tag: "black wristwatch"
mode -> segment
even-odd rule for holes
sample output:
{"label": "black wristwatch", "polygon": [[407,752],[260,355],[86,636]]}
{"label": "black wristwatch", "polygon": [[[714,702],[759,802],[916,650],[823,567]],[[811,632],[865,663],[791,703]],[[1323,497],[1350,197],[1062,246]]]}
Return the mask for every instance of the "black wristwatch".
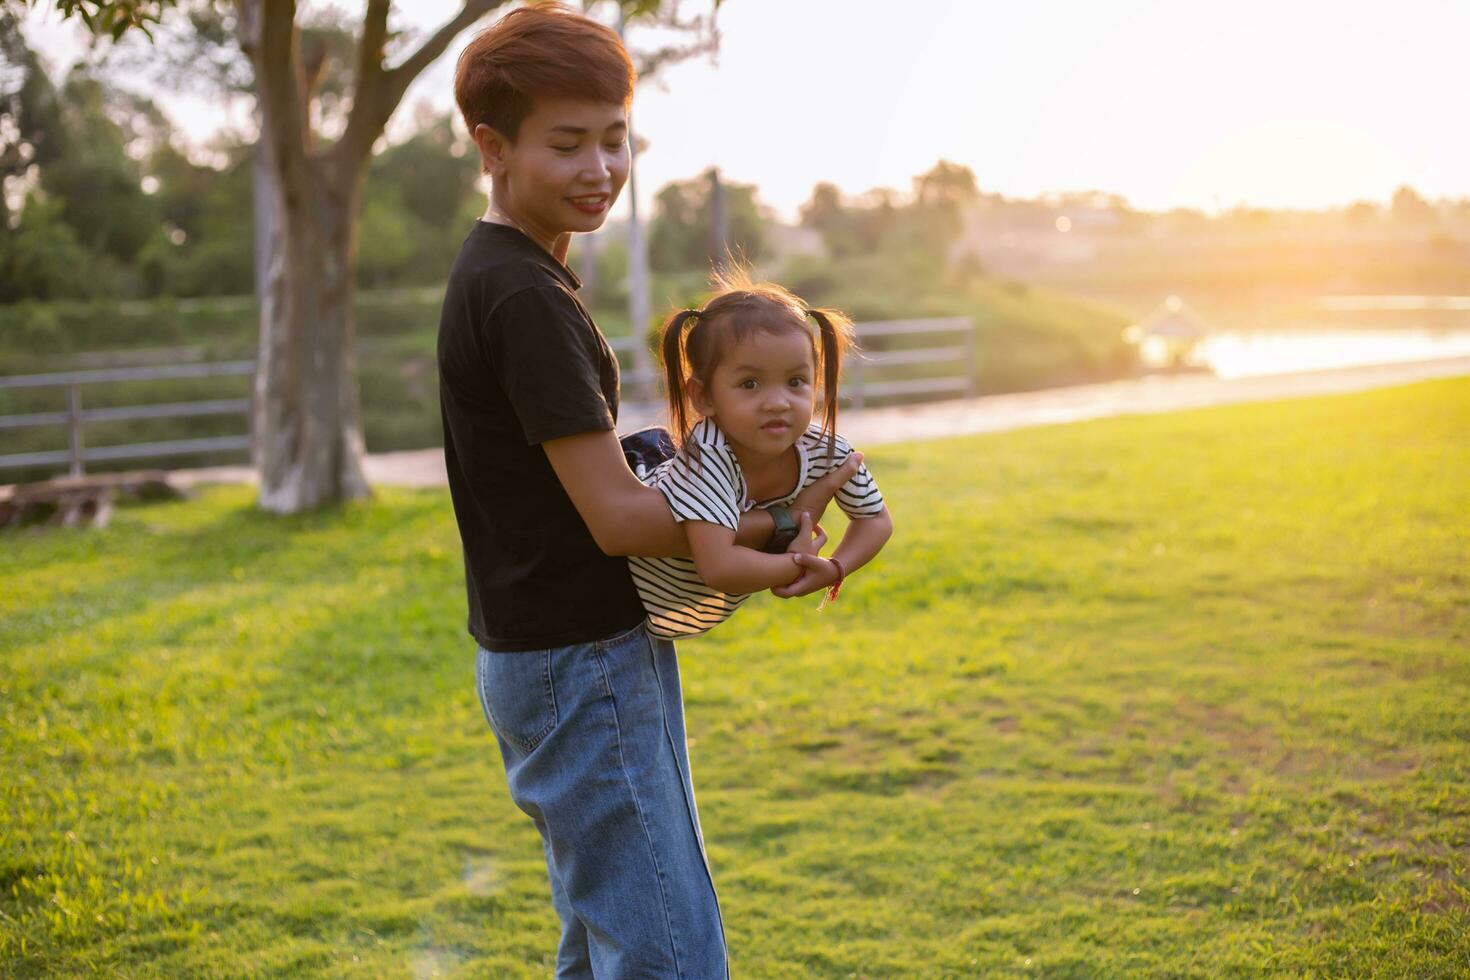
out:
{"label": "black wristwatch", "polygon": [[775,527],[771,537],[762,549],[764,553],[777,554],[784,553],[797,536],[798,532],[798,526],[787,507],[775,505],[765,509],[773,518]]}

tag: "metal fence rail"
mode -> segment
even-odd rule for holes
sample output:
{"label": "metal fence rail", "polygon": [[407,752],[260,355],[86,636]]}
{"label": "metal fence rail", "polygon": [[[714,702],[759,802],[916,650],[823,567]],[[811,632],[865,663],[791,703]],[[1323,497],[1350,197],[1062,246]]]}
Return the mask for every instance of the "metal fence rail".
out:
{"label": "metal fence rail", "polygon": [[57,387],[67,388],[68,409],[64,411],[0,416],[0,430],[52,425],[68,425],[69,449],[0,455],[0,469],[66,463],[72,476],[84,475],[86,463],[130,459],[154,458],[214,451],[235,451],[250,448],[250,435],[172,440],[137,444],[86,447],[84,437],[85,423],[238,414],[248,417],[251,406],[249,399],[225,399],[88,409],[82,407],[81,387],[89,384],[254,375],[255,361],[243,361],[101,369],[0,377],[0,390]]}
{"label": "metal fence rail", "polygon": [[[85,424],[164,418],[240,415],[249,420],[250,398],[226,398],[160,404],[83,408],[82,387],[91,384],[254,375],[253,359],[222,362],[122,367],[0,377],[0,390],[61,387],[67,390],[67,410],[0,416],[0,432],[38,426],[68,426],[69,449],[0,455],[0,469],[66,464],[74,477],[84,475],[86,463],[248,450],[252,442],[249,434],[88,447],[84,440]],[[870,399],[899,399],[917,396],[974,396],[977,392],[974,327],[967,317],[859,323],[855,328],[860,348],[878,342],[917,342],[925,345],[861,352],[848,360],[842,398],[854,408],[863,408]],[[621,381],[631,396],[630,403],[652,406],[659,401],[659,371],[633,368],[635,338],[614,338],[608,343],[627,366]],[[893,368],[906,369],[918,365],[949,365],[952,369],[935,377],[891,377]]]}
{"label": "metal fence rail", "polygon": [[[855,324],[858,346],[863,349],[872,340],[909,339],[921,338],[946,345],[886,350],[862,351],[848,360],[842,398],[856,408],[863,408],[870,399],[925,395],[946,395],[972,398],[978,391],[973,321],[965,317],[952,317],[894,321],[875,321]],[[648,403],[657,402],[660,372],[629,368],[621,374],[622,387],[641,396],[630,401]],[[918,378],[885,378],[889,368],[931,364],[951,364],[955,370],[939,376]],[[632,363],[635,343],[632,337],[609,339],[609,344],[625,364]]]}
{"label": "metal fence rail", "polygon": [[[974,327],[972,321],[965,317],[870,322],[857,325],[856,331],[860,347],[872,340],[894,338],[946,338],[959,341],[942,346],[872,351],[859,354],[851,360],[844,391],[853,408],[863,408],[870,398],[885,398],[898,396],[947,394],[952,396],[971,397],[978,393]],[[919,364],[952,364],[956,371],[935,377],[875,380],[873,374],[883,375],[886,368]]]}

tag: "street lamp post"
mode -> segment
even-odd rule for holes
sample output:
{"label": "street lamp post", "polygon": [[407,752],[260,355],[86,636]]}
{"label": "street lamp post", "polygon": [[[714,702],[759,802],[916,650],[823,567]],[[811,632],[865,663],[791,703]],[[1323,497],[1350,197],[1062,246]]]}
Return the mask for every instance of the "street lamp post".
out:
{"label": "street lamp post", "polygon": [[[630,206],[628,228],[629,272],[629,315],[632,333],[634,369],[640,380],[639,386],[649,398],[653,397],[653,365],[646,339],[651,316],[647,244],[640,220],[636,172],[639,147],[630,112],[628,138],[630,153],[630,162],[627,188]],[[626,16],[619,10],[619,36],[623,37],[626,26]]]}

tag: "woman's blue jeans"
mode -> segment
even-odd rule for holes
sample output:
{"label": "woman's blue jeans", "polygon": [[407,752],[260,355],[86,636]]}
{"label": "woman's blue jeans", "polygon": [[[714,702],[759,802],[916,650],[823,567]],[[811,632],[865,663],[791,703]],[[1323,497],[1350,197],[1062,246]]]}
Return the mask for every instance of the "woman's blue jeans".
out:
{"label": "woman's blue jeans", "polygon": [[690,774],[678,667],[674,644],[650,636],[642,625],[629,632],[598,642],[527,652],[477,651],[477,688],[486,716],[499,741],[512,799],[534,822],[543,839],[552,897],[562,927],[556,977],[725,979],[728,975],[725,944],[716,894],[707,863]]}

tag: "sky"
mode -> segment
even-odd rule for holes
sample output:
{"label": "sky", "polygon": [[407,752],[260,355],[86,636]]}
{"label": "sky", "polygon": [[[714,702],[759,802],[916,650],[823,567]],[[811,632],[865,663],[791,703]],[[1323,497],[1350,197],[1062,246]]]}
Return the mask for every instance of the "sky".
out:
{"label": "sky", "polygon": [[[1119,194],[1150,211],[1182,206],[1216,212],[1237,206],[1320,208],[1364,199],[1385,202],[1404,183],[1428,197],[1470,197],[1470,62],[1462,47],[1470,32],[1468,0],[1236,0],[1228,4],[1189,0],[926,0],[725,0],[718,15],[722,39],[719,56],[678,65],[638,86],[633,125],[649,146],[639,159],[639,199],[645,203],[660,185],[718,165],[728,180],[757,184],[761,200],[789,219],[823,179],[854,195],[878,186],[907,190],[913,177],[943,158],[971,167],[982,190],[1017,198],[1092,188]],[[27,37],[61,65],[76,56],[75,27],[33,10]],[[453,60],[468,33],[411,88],[405,102],[450,107]],[[217,105],[152,92],[191,137],[202,140],[223,118]],[[425,32],[457,10],[456,0],[415,0],[397,4],[399,23]],[[710,0],[684,0],[686,10],[704,9]]]}

